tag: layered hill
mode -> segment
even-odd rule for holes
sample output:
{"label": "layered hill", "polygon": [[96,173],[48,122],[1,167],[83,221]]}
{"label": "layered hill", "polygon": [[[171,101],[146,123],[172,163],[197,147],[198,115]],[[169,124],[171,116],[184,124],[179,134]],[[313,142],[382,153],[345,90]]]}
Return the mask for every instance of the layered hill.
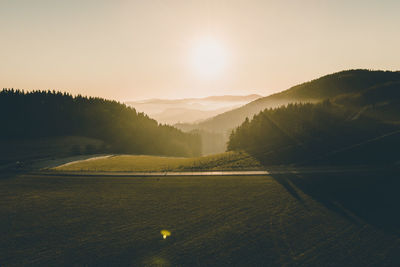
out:
{"label": "layered hill", "polygon": [[[239,108],[231,110],[199,123],[195,124],[176,124],[175,126],[184,131],[199,130],[205,132],[210,132],[220,134],[224,144],[220,144],[219,149],[225,148],[225,144],[228,140],[230,132],[244,122],[246,118],[251,118],[256,114],[265,109],[270,108],[274,108],[291,103],[314,103],[322,101],[325,99],[334,98],[347,94],[351,94],[356,99],[358,94],[368,89],[371,89],[392,83],[400,82],[400,72],[384,71],[356,70],[349,70],[335,73],[292,87],[282,92],[258,99],[247,104]],[[210,141],[203,136],[203,145]]]}
{"label": "layered hill", "polygon": [[145,113],[159,122],[172,125],[178,123],[195,123],[215,116],[222,113],[241,106],[261,97],[260,95],[253,94],[244,96],[236,95],[210,96],[203,98],[166,99],[151,99],[139,101],[129,101],[125,103],[141,112]]}
{"label": "layered hill", "polygon": [[305,164],[310,163],[315,164],[319,163],[327,165],[336,164],[387,164],[399,162],[400,158],[397,150],[400,144],[400,82],[387,82],[358,92],[354,91],[324,101],[320,103],[292,104],[274,109],[267,109],[254,116],[251,121],[247,119],[244,123],[234,130],[230,137],[229,144],[229,150],[244,150],[257,157],[266,165],[283,164]]}
{"label": "layered hill", "polygon": [[322,77],[290,88],[282,92],[257,99],[241,107],[218,115],[205,121],[196,124],[186,125],[177,125],[177,127],[185,130],[194,129],[200,129],[215,132],[223,132],[230,131],[241,124],[247,117],[249,118],[261,111],[267,108],[272,108],[295,102],[317,102],[329,98],[336,97],[343,94],[357,93],[368,88],[390,82],[400,81],[400,72],[382,71],[356,70],[349,70],[327,75]]}
{"label": "layered hill", "polygon": [[189,108],[168,108],[161,112],[156,114],[152,114],[151,117],[159,122],[164,124],[173,125],[177,123],[177,122],[182,123],[194,123],[213,117],[217,115],[238,107],[239,106],[230,106],[211,110],[205,110]]}

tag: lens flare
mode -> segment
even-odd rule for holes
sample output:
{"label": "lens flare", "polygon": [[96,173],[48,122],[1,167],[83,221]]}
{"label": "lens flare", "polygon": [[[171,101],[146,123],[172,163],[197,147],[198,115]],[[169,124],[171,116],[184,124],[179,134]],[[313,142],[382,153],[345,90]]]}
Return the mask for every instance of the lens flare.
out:
{"label": "lens flare", "polygon": [[161,230],[160,232],[163,237],[163,239],[165,239],[171,235],[171,232],[167,230]]}

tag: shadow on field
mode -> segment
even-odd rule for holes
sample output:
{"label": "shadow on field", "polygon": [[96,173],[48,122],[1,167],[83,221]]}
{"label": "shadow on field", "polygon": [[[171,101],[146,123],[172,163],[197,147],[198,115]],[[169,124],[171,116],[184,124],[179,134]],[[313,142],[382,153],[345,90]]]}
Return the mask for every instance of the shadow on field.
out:
{"label": "shadow on field", "polygon": [[271,176],[286,189],[293,197],[302,202],[305,202],[297,192],[300,190],[330,210],[338,214],[348,220],[354,223],[358,223],[358,218],[385,231],[400,236],[400,215],[398,211],[398,203],[400,203],[400,195],[398,191],[400,187],[399,172],[395,170],[385,170],[387,171],[356,172],[324,173],[281,174],[275,174]]}
{"label": "shadow on field", "polygon": [[25,172],[24,170],[11,170],[7,169],[5,170],[0,170],[0,180],[3,180],[15,178],[19,175]]}

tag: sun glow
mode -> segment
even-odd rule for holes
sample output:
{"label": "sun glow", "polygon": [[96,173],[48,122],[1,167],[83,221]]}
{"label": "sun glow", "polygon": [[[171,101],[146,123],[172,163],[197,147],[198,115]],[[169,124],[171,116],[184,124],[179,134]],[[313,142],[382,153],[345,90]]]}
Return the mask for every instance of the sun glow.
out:
{"label": "sun glow", "polygon": [[210,38],[206,38],[197,42],[193,47],[191,52],[191,56],[192,64],[197,74],[202,78],[208,79],[213,78],[219,75],[223,71],[227,64],[227,52],[225,47],[221,43],[214,39]]}

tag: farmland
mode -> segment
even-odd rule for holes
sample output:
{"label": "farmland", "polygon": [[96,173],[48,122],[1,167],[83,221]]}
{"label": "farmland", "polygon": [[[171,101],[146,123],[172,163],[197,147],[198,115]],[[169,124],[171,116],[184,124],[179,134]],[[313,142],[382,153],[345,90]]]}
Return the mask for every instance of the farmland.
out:
{"label": "farmland", "polygon": [[[107,266],[111,265],[152,266],[211,266],[241,265],[253,266],[399,266],[399,218],[397,212],[398,195],[395,191],[399,184],[396,173],[382,171],[345,174],[285,174],[268,176],[202,177],[151,177],[141,178],[44,176],[27,174],[16,177],[0,180],[0,235],[0,265],[5,266],[34,265],[59,266]],[[171,236],[164,240],[159,232],[163,229],[171,231]],[[381,180],[380,186],[370,186]]]}

